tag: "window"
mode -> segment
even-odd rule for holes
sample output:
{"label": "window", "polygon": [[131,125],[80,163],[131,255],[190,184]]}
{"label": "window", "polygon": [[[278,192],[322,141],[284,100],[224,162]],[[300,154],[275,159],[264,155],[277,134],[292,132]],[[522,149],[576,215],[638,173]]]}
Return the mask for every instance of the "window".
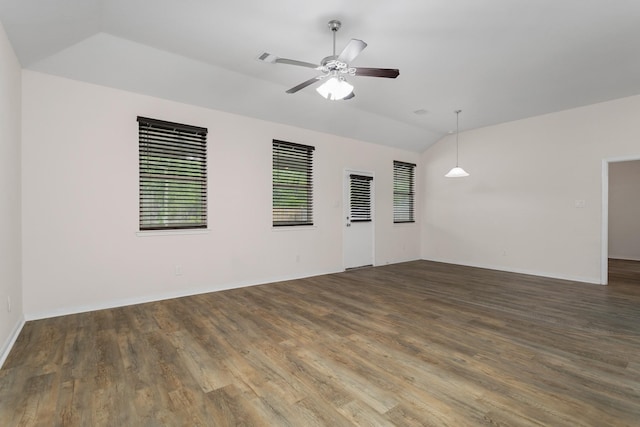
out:
{"label": "window", "polygon": [[371,184],[374,177],[354,174],[350,174],[350,187],[349,191],[350,199],[350,222],[372,222],[371,211]]}
{"label": "window", "polygon": [[139,130],[139,171],[140,211],[139,224],[140,230],[166,230],[207,228],[207,158],[206,147],[207,129],[198,127],[146,118],[138,116]]}
{"label": "window", "polygon": [[313,196],[312,192],[313,158],[314,147],[281,141],[273,140],[273,226],[284,226],[313,225]]}
{"label": "window", "polygon": [[414,188],[415,184],[415,164],[407,163],[398,161],[394,161],[393,186],[393,209],[394,223],[400,223],[415,222],[414,210],[415,198]]}

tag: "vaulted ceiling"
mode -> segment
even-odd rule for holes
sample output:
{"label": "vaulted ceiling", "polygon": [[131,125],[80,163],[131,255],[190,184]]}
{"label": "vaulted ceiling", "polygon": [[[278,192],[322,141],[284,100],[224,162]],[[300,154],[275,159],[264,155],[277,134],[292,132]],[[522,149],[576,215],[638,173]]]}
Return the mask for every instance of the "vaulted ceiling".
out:
{"label": "vaulted ceiling", "polygon": [[[454,110],[461,109],[460,130],[486,126],[640,93],[640,1],[636,0],[349,0],[326,0],[314,2],[295,0],[253,0],[235,1],[187,0],[0,0],[0,19],[24,68],[168,99],[421,152],[456,127]],[[337,51],[355,37],[369,44],[351,66],[400,68],[398,79],[351,77],[357,97],[346,101],[325,101],[310,87],[291,95],[284,91],[316,75],[313,69],[257,61],[259,54],[265,51],[283,57],[316,63],[332,53],[332,35],[326,23],[335,18],[344,24],[337,34]]]}

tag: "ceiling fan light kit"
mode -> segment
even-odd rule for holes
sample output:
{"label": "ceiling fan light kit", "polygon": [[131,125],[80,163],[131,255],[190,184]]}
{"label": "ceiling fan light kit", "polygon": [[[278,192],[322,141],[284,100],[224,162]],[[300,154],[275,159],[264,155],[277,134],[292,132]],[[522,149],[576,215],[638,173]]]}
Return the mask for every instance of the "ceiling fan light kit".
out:
{"label": "ceiling fan light kit", "polygon": [[456,166],[449,171],[445,176],[446,177],[453,178],[466,177],[470,175],[464,169],[460,167],[458,162],[459,158],[459,144],[458,140],[459,130],[459,114],[462,110],[455,110],[456,116]]}
{"label": "ceiling fan light kit", "polygon": [[361,76],[395,78],[399,75],[399,69],[393,69],[352,67],[348,64],[357,57],[367,45],[363,40],[351,39],[340,55],[336,55],[335,47],[336,43],[336,33],[341,27],[341,22],[337,20],[332,20],[327,24],[333,35],[333,54],[324,58],[319,65],[307,62],[283,58],[264,52],[257,59],[269,63],[279,63],[311,68],[323,73],[301,83],[285,92],[291,94],[296,92],[320,81],[325,80],[323,84],[317,88],[317,92],[326,99],[333,100],[346,100],[354,98],[353,85],[346,81],[346,76]]}
{"label": "ceiling fan light kit", "polygon": [[315,90],[326,99],[333,100],[339,100],[347,98],[351,94],[353,93],[353,85],[349,84],[344,77],[332,77],[324,83]]}

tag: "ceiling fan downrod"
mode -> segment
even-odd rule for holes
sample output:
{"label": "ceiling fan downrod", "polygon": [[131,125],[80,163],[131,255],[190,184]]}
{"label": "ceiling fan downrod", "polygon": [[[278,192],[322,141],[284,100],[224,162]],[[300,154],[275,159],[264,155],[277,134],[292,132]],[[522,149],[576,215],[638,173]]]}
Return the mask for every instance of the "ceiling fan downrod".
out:
{"label": "ceiling fan downrod", "polygon": [[328,23],[328,27],[329,27],[333,34],[333,56],[335,59],[336,55],[336,35],[337,31],[341,28],[341,21],[337,20],[330,20]]}

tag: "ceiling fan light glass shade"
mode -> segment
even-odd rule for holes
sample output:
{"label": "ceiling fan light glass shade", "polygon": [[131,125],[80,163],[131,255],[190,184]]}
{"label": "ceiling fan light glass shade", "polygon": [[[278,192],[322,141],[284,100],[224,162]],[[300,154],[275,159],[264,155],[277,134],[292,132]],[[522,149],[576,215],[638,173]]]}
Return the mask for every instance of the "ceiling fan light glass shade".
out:
{"label": "ceiling fan light glass shade", "polygon": [[353,92],[354,87],[342,78],[332,77],[316,89],[317,92],[326,99],[333,100],[342,100]]}
{"label": "ceiling fan light glass shade", "polygon": [[457,166],[453,168],[444,176],[447,177],[455,178],[460,177],[465,177],[469,176],[469,172],[468,174],[463,168]]}

